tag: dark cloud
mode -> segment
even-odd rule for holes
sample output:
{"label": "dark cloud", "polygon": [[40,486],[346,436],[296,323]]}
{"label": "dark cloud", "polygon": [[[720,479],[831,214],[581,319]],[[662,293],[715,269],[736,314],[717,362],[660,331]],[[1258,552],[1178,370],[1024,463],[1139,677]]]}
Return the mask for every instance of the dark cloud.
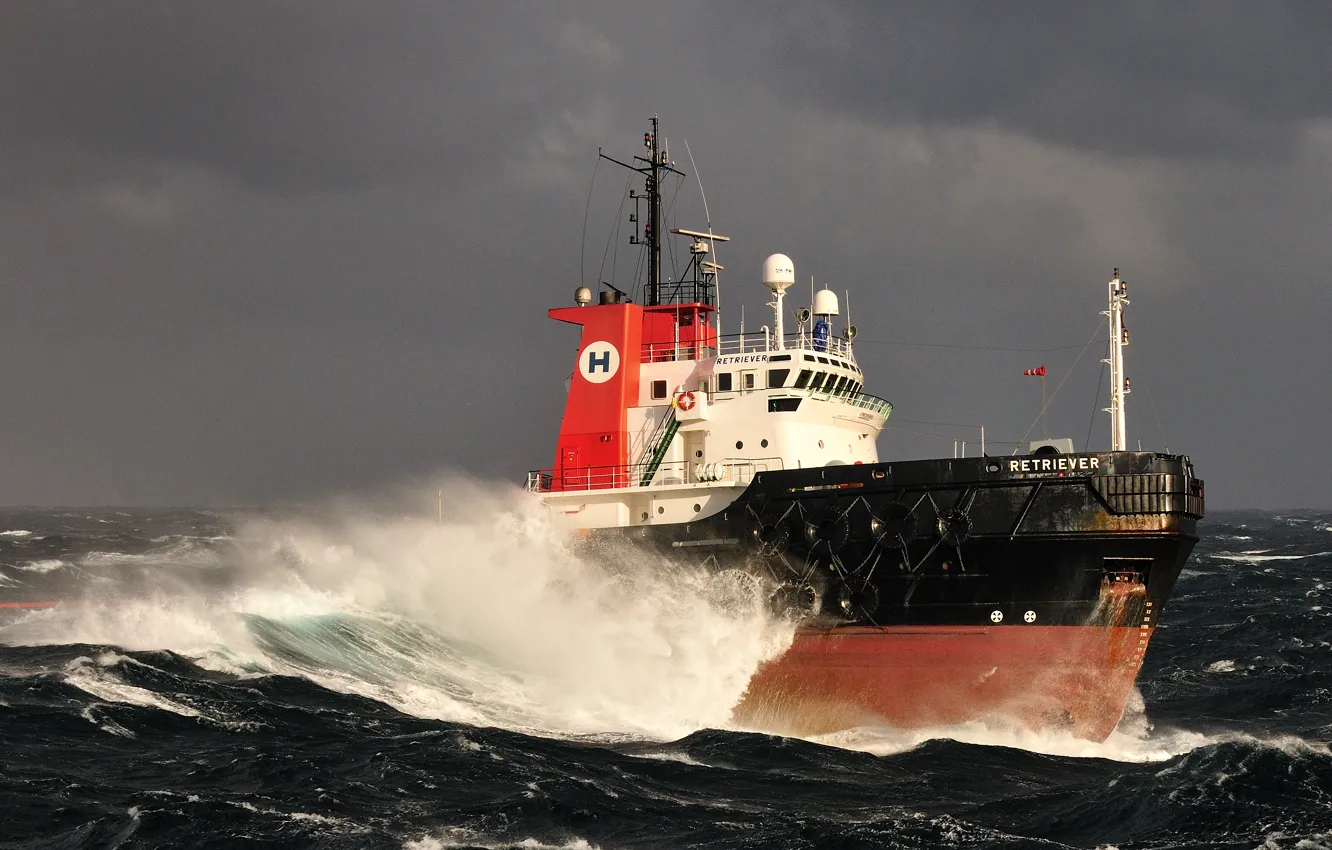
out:
{"label": "dark cloud", "polygon": [[[32,164],[17,174],[6,168],[11,182],[40,169],[50,176],[76,177],[97,162],[109,171],[160,161],[197,165],[270,190],[357,187],[410,178],[452,179],[492,169],[494,151],[505,149],[519,127],[567,82],[561,76],[576,71],[576,58],[549,54],[547,22],[530,15],[487,13],[480,4],[317,2],[275,3],[247,0],[216,4],[159,2],[66,3],[38,1],[7,4],[0,39],[0,131],[7,140],[7,156]],[[542,63],[565,57],[560,76],[543,73]]]}
{"label": "dark cloud", "polygon": [[[885,458],[946,453],[985,423],[992,448],[1031,429],[1038,400],[1019,372],[1041,360],[1069,381],[1051,409],[1051,429],[1100,446],[1108,438],[1096,393],[1099,351],[1080,352],[1096,325],[1109,269],[1122,265],[1133,286],[1133,436],[1194,455],[1218,505],[1328,504],[1332,462],[1323,447],[1332,404],[1327,385],[1332,144],[1322,57],[1331,44],[1322,5],[679,5],[370,3],[332,2],[7,3],[0,16],[0,502],[255,502],[400,478],[454,465],[508,481],[550,461],[574,334],[544,318],[580,281],[612,277],[627,288],[639,256],[615,230],[624,175],[604,165],[597,173],[584,245],[583,217],[598,144],[617,157],[635,154],[648,116],[661,112],[673,157],[688,171],[685,137],[698,160],[716,229],[735,238],[721,252],[726,329],[767,322],[756,270],[768,252],[790,253],[799,273],[850,293],[870,389],[897,404],[896,421],[879,443]],[[673,223],[700,227],[705,216],[692,179],[680,187]],[[1018,352],[929,347],[921,342],[1050,350]]]}
{"label": "dark cloud", "polygon": [[1070,3],[1053,1],[1015,4],[911,3],[793,4],[779,12],[767,8],[754,16],[753,27],[763,43],[747,52],[790,93],[800,96],[815,109],[868,117],[889,125],[989,126],[1080,149],[1133,156],[1170,157],[1286,155],[1307,123],[1327,117],[1332,109],[1332,77],[1324,71],[1332,32],[1332,6],[1312,3],[1262,4],[1235,2],[1179,3]]}

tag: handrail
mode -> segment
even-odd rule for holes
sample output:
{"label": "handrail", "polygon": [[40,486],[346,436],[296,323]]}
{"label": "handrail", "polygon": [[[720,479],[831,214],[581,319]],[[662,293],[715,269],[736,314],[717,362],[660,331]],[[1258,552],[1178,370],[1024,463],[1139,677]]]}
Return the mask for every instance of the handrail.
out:
{"label": "handrail", "polygon": [[525,489],[533,493],[584,491],[625,488],[649,489],[671,484],[721,482],[747,484],[756,474],[785,467],[781,457],[752,459],[725,459],[719,462],[724,473],[716,479],[701,479],[695,475],[694,465],[685,461],[675,461],[660,464],[654,474],[654,478],[649,486],[640,484],[649,464],[639,464],[615,466],[582,467],[561,471],[555,468],[528,471]]}
{"label": "handrail", "polygon": [[817,346],[811,334],[803,330],[783,335],[783,349],[775,348],[775,336],[767,329],[741,334],[729,334],[718,337],[715,345],[707,345],[700,342],[676,343],[645,343],[641,345],[640,362],[650,363],[708,359],[713,356],[746,353],[776,353],[780,351],[797,351],[841,357],[852,363],[856,362],[851,341],[836,337],[829,337],[822,343],[823,349]]}

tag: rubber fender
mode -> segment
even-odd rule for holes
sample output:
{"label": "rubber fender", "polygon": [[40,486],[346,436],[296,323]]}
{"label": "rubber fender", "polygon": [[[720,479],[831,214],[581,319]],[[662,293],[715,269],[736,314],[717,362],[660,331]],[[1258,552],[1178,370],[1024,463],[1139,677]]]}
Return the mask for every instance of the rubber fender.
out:
{"label": "rubber fender", "polygon": [[877,509],[871,517],[871,529],[876,541],[882,548],[897,549],[916,536],[918,529],[917,517],[910,507],[900,502],[890,502]]}
{"label": "rubber fender", "polygon": [[802,618],[814,613],[819,597],[813,587],[806,583],[792,583],[788,582],[781,585],[775,590],[771,598],[773,613],[779,617]]}
{"label": "rubber fender", "polygon": [[850,524],[846,516],[835,510],[830,510],[814,521],[806,522],[805,532],[807,541],[812,548],[821,545],[825,546],[831,552],[839,551],[847,542],[850,536]]}
{"label": "rubber fender", "polygon": [[765,524],[757,527],[752,531],[752,536],[761,554],[770,557],[777,555],[787,550],[790,544],[791,534],[789,527],[780,522],[775,524]]}
{"label": "rubber fender", "polygon": [[938,520],[938,532],[943,541],[954,547],[958,546],[970,536],[972,528],[972,521],[965,513],[955,508],[944,513]]}

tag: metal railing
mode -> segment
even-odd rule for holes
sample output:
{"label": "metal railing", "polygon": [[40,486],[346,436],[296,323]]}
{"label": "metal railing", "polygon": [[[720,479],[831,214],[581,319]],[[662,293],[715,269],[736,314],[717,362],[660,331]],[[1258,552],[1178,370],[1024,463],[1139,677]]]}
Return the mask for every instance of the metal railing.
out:
{"label": "metal railing", "polygon": [[[725,335],[718,338],[716,347],[698,343],[646,343],[641,346],[641,363],[651,363],[706,359],[715,355],[725,355],[755,353],[774,353],[778,351],[774,335],[765,329],[758,332]],[[817,346],[811,333],[803,330],[783,336],[783,350],[797,350],[815,354],[837,356],[856,363],[851,341],[835,337],[829,337]]]}
{"label": "metal railing", "polygon": [[[795,332],[785,334],[782,339],[784,350],[802,350],[818,354],[829,354],[842,357],[854,362],[853,348],[849,340],[831,336],[817,346],[812,334],[805,329]],[[777,351],[775,335],[765,328],[756,333],[730,334],[718,337],[718,354],[722,355],[761,352],[772,353]]]}
{"label": "metal railing", "polygon": [[844,403],[856,407],[869,410],[882,416],[886,419],[891,413],[893,405],[884,399],[865,393],[857,393],[850,396],[844,396],[839,399]]}
{"label": "metal railing", "polygon": [[646,343],[641,346],[641,362],[648,363],[700,360],[706,359],[717,354],[717,348],[699,343],[680,344],[670,343]]}
{"label": "metal railing", "polygon": [[[530,471],[527,475],[526,490],[537,493],[583,491],[637,487],[649,467],[648,463],[616,466],[582,467],[563,470],[549,469]],[[784,467],[782,460],[776,457],[755,459],[726,459],[713,464],[693,464],[683,461],[663,462],[656,471],[650,485],[641,489],[677,484],[698,483],[723,483],[748,484],[756,474]],[[715,477],[699,477],[700,466],[706,474],[715,473]]]}

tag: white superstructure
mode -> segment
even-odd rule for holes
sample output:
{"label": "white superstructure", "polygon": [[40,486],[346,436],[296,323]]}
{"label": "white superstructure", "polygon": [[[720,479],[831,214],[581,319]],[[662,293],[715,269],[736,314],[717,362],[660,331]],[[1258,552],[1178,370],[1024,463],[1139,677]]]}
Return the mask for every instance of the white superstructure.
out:
{"label": "white superstructure", "polygon": [[774,329],[711,338],[710,345],[643,345],[638,370],[637,397],[629,399],[624,422],[628,437],[626,466],[588,467],[582,480],[565,472],[554,487],[550,472],[532,472],[528,486],[576,527],[591,528],[685,522],[723,511],[758,472],[781,469],[799,469],[878,462],[876,439],[892,409],[889,402],[863,392],[864,378],[853,351],[854,327],[835,332],[831,322],[838,315],[837,295],[826,289],[813,294],[814,316],[802,309],[796,331],[783,334],[786,290],[795,282],[794,264],[786,255],[774,254],[763,263],[762,283],[773,292]]}

